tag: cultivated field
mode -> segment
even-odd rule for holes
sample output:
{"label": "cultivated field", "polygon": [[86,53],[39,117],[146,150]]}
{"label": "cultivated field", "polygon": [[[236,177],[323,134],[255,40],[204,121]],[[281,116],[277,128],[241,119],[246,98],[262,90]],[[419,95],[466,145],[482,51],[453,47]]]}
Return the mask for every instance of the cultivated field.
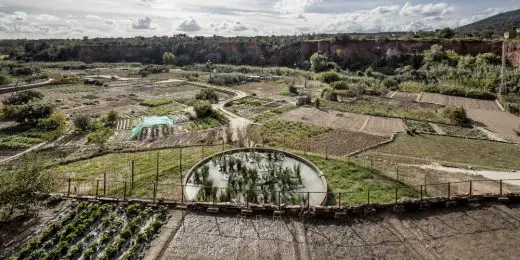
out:
{"label": "cultivated field", "polygon": [[500,137],[509,141],[517,143],[520,143],[520,136],[513,130],[520,128],[520,118],[510,113],[506,112],[498,111],[494,111],[475,109],[469,109],[467,112],[470,118],[484,125],[484,127],[491,131]]}
{"label": "cultivated field", "polygon": [[162,259],[337,259],[516,259],[517,254],[515,245],[519,243],[520,227],[520,212],[514,204],[509,207],[500,205],[482,207],[475,209],[463,209],[430,210],[417,213],[387,214],[359,219],[352,219],[343,223],[324,220],[301,221],[288,219],[274,219],[270,217],[248,218],[238,218],[223,216],[199,215],[188,213],[183,220],[181,213],[169,221],[180,228],[172,230],[164,230],[162,234],[174,232],[173,238],[165,248]]}
{"label": "cultivated field", "polygon": [[279,117],[285,120],[305,122],[311,123],[317,125],[329,127],[335,129],[340,129],[354,131],[366,132],[370,134],[384,136],[389,136],[397,132],[402,132],[406,131],[404,123],[401,119],[378,117],[344,112],[332,111],[325,111],[317,109],[305,107],[303,107],[284,113]]}
{"label": "cultivated field", "polygon": [[483,100],[467,98],[463,97],[451,96],[434,93],[429,93],[423,92],[419,101],[421,102],[437,104],[451,106],[462,106],[467,109],[481,109],[485,110],[502,111],[496,102],[497,101],[491,100]]}
{"label": "cultivated field", "polygon": [[334,130],[297,143],[296,147],[301,150],[317,153],[326,153],[337,156],[344,156],[357,151],[365,149],[389,140],[389,138],[381,136],[368,134],[359,132],[354,132],[343,130]]}

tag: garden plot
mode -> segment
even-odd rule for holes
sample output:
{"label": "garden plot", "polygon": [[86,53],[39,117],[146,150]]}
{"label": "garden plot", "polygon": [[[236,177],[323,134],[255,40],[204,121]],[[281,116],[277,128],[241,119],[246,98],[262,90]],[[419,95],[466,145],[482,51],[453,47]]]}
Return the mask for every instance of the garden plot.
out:
{"label": "garden plot", "polygon": [[483,124],[485,128],[491,131],[500,137],[509,141],[517,143],[520,143],[520,137],[514,130],[520,128],[520,118],[512,114],[507,112],[497,111],[481,110],[477,109],[469,109],[467,112],[470,118],[479,123]]}
{"label": "garden plot", "polygon": [[20,259],[115,259],[120,258],[131,259],[142,258],[147,245],[159,231],[163,224],[169,217],[169,211],[163,207],[156,209],[135,204],[127,206],[118,206],[114,204],[109,204],[80,202],[72,204],[66,213],[56,216],[55,220],[49,225],[45,226],[36,234],[27,238],[22,245],[15,245],[7,250]]}
{"label": "garden plot", "polygon": [[309,152],[320,153],[326,153],[337,156],[344,156],[357,151],[363,150],[388,140],[390,138],[358,132],[354,132],[343,130],[334,130],[309,139],[304,140],[296,144],[296,148]]}
{"label": "garden plot", "polygon": [[396,132],[405,132],[406,130],[404,123],[401,119],[378,117],[344,112],[332,111],[325,111],[317,109],[305,107],[302,107],[282,114],[280,117],[285,120],[306,122],[335,129],[341,129],[345,130],[366,132],[372,134],[384,136],[389,136]]}
{"label": "garden plot", "polygon": [[418,97],[418,95],[417,93],[413,93],[396,91],[391,91],[393,92],[389,92],[386,96],[390,98],[397,99],[412,101],[416,101]]}
{"label": "garden plot", "polygon": [[496,111],[502,111],[498,105],[495,100],[483,100],[461,97],[444,95],[435,93],[427,93],[425,92],[421,94],[420,102],[430,103],[443,105],[450,106],[462,106],[466,109],[476,109]]}

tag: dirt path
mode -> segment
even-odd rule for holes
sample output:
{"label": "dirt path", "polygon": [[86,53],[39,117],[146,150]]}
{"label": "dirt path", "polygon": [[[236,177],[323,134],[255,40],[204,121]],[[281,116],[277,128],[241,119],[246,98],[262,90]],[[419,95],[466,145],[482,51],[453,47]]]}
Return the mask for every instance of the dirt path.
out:
{"label": "dirt path", "polygon": [[488,179],[495,180],[500,181],[498,180],[503,180],[504,183],[507,183],[512,185],[516,185],[520,186],[520,173],[516,172],[508,171],[510,172],[504,171],[478,170],[474,170],[461,168],[449,167],[443,166],[439,164],[431,164],[427,165],[408,165],[411,166],[416,166],[423,169],[428,169],[442,171],[452,173],[462,173],[477,176],[481,176]]}
{"label": "dirt path", "polygon": [[6,93],[14,92],[22,90],[37,88],[49,85],[55,81],[52,79],[48,79],[47,81],[35,83],[24,85],[14,86],[10,87],[0,88],[0,92],[1,94]]}
{"label": "dirt path", "polygon": [[4,159],[0,160],[0,164],[8,162],[17,158],[25,154],[40,148],[41,147],[47,144],[47,142],[43,142],[19,153]]}

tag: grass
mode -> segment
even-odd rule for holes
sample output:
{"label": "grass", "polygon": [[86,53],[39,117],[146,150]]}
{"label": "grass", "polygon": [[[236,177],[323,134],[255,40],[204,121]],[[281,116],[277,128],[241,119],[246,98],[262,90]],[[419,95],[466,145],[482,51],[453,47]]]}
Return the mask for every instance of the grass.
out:
{"label": "grass", "polygon": [[448,125],[439,125],[439,126],[446,134],[458,136],[466,138],[474,138],[479,139],[486,140],[489,138],[488,137],[485,133],[480,130],[476,128],[468,127],[464,127]]}
{"label": "grass", "polygon": [[395,202],[395,188],[400,187],[398,191],[399,197],[405,197],[414,198],[418,197],[416,191],[381,175],[376,171],[372,171],[367,168],[359,166],[351,162],[331,159],[326,160],[322,157],[306,155],[301,155],[312,162],[325,174],[329,187],[329,192],[333,192],[335,201],[329,201],[328,204],[337,204],[340,199],[338,193],[341,193],[341,204],[365,204],[368,200],[368,190],[370,190],[370,203],[388,203]]}
{"label": "grass", "polygon": [[179,112],[183,110],[183,108],[180,104],[176,103],[171,103],[169,104],[156,106],[154,107],[150,107],[145,111],[145,115],[156,116],[162,116],[174,114]]}
{"label": "grass", "polygon": [[245,110],[250,109],[255,107],[259,107],[265,105],[271,101],[268,100],[255,97],[248,97],[232,102],[231,102],[228,108],[228,110],[229,110],[235,113]]}
{"label": "grass", "polygon": [[405,120],[405,124],[408,129],[415,132],[420,133],[435,133],[435,131],[432,126],[428,122],[422,121],[409,120]]}
{"label": "grass", "polygon": [[13,126],[0,130],[0,149],[7,150],[24,150],[29,148],[35,145],[49,140],[50,132],[46,132],[41,130],[33,129],[27,130],[21,129],[17,126]]}
{"label": "grass", "polygon": [[284,105],[286,106],[279,107],[265,112],[260,114],[249,117],[249,119],[255,122],[263,123],[276,118],[278,116],[285,112],[289,111],[295,108],[295,106],[291,105]]}
{"label": "grass", "polygon": [[173,103],[173,100],[169,99],[147,99],[141,102],[140,101],[140,105],[150,107],[157,107]]}
{"label": "grass", "polygon": [[356,101],[347,103],[343,102],[337,102],[324,99],[321,99],[321,107],[326,109],[347,112],[376,116],[388,117],[392,117],[422,121],[428,121],[442,123],[449,123],[447,119],[442,117],[433,111],[424,109],[408,109],[373,103],[365,100]]}
{"label": "grass", "polygon": [[330,128],[321,127],[311,124],[306,123],[289,121],[279,120],[271,120],[266,122],[262,125],[256,125],[252,127],[258,127],[261,138],[263,139],[265,144],[276,147],[294,147],[295,144],[300,141],[309,138],[322,134],[331,130]]}
{"label": "grass", "polygon": [[516,170],[520,169],[520,147],[513,144],[503,143],[481,140],[467,139],[444,136],[422,135],[412,137],[408,135],[403,134],[398,137],[396,141],[375,150],[377,152],[423,158],[429,157],[436,161],[452,163],[475,166],[480,168]]}
{"label": "grass", "polygon": [[219,121],[213,117],[207,117],[205,118],[193,120],[195,121],[189,125],[188,128],[191,131],[199,131],[213,128],[217,127],[221,125]]}
{"label": "grass", "polygon": [[[57,178],[66,178],[83,179],[84,183],[78,183],[79,187],[84,186],[88,188],[91,194],[95,186],[95,179],[103,179],[103,173],[107,173],[107,179],[112,181],[108,189],[110,193],[122,194],[123,188],[123,181],[131,181],[131,164],[134,160],[134,179],[135,183],[133,196],[150,198],[153,193],[153,185],[147,182],[155,182],[157,166],[157,154],[159,154],[159,183],[166,183],[181,184],[180,166],[180,149],[176,149],[166,149],[158,151],[153,151],[133,153],[124,153],[110,154],[90,159],[63,165],[59,165],[49,169]],[[201,147],[182,148],[182,169],[184,174],[197,162],[203,158],[222,150],[221,146],[199,148]],[[177,192],[175,196],[180,196],[180,187],[175,188],[170,185],[159,185],[158,189],[158,193],[163,196],[174,196],[171,192]],[[113,181],[121,181],[117,183]]]}

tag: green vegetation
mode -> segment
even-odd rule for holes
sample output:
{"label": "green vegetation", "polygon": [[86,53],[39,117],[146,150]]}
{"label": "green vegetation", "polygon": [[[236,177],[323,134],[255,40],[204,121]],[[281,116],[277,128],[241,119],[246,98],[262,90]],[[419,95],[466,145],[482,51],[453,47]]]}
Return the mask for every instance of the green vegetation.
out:
{"label": "green vegetation", "polygon": [[219,85],[223,86],[230,85],[234,85],[239,84],[245,81],[247,77],[245,74],[239,73],[218,73],[216,74],[212,74],[212,76],[209,80],[208,82],[215,85]]}
{"label": "green vegetation", "polygon": [[478,129],[473,127],[464,127],[448,125],[439,125],[439,126],[445,133],[449,135],[458,136],[464,138],[474,138],[478,139],[487,140],[489,139],[487,135],[485,133]]}
{"label": "green vegetation", "polygon": [[441,110],[441,115],[442,113],[443,117],[448,118],[453,124],[462,126],[471,124],[471,119],[468,118],[466,111],[462,106],[458,106],[454,107],[446,107]]}
{"label": "green vegetation", "polygon": [[421,121],[409,120],[405,120],[405,124],[408,130],[412,132],[413,133],[436,133],[432,126],[431,126],[429,122]]}
{"label": "green vegetation", "polygon": [[164,64],[174,64],[175,60],[175,55],[173,53],[169,52],[165,52],[163,55],[162,60]]}
{"label": "green vegetation", "polygon": [[220,126],[221,124],[218,119],[217,119],[213,117],[206,117],[202,118],[194,120],[194,122],[189,125],[188,128],[191,131],[199,131],[214,128]]}
{"label": "green vegetation", "polygon": [[147,99],[141,102],[140,101],[140,105],[150,107],[157,107],[173,103],[173,100],[169,99]]}
{"label": "green vegetation", "polygon": [[276,120],[270,120],[261,125],[255,125],[250,128],[259,132],[260,137],[259,141],[269,146],[276,147],[293,147],[299,141],[319,135],[331,130],[331,129],[310,124],[299,122]]}
{"label": "green vegetation", "polygon": [[205,100],[210,102],[211,103],[218,103],[219,99],[219,98],[215,90],[211,88],[202,88],[199,93],[195,96],[195,99],[201,100]]}
{"label": "green vegetation", "polygon": [[[79,258],[90,259],[93,255],[97,255],[97,259],[115,259],[119,258],[130,259],[135,259],[146,249],[147,245],[158,232],[169,217],[168,209],[164,207],[155,208],[145,207],[138,204],[133,204],[122,207],[116,207],[115,205],[98,203],[77,202],[66,208],[66,214],[53,221],[21,246],[12,252],[15,259],[75,259]],[[140,214],[133,213],[135,208]]]}
{"label": "green vegetation", "polygon": [[325,175],[329,186],[329,191],[334,195],[334,201],[329,200],[329,204],[337,204],[339,197],[338,193],[341,193],[341,205],[366,204],[368,199],[368,190],[371,190],[370,194],[370,203],[388,203],[395,202],[395,187],[400,187],[398,192],[400,197],[417,198],[417,192],[401,184],[387,178],[381,175],[377,172],[357,165],[353,163],[340,160],[326,159],[322,157],[301,155],[315,164]]}
{"label": "green vegetation", "polygon": [[197,116],[197,118],[202,118],[210,116],[214,113],[211,103],[210,103],[206,101],[200,101],[196,103],[193,108]]}
{"label": "green vegetation", "polygon": [[360,100],[349,102],[338,102],[322,99],[320,106],[326,109],[370,115],[388,117],[394,117],[422,121],[430,121],[434,122],[447,123],[447,119],[442,117],[433,111],[424,109],[406,109],[387,105],[374,103],[364,100]]}
{"label": "green vegetation", "polygon": [[4,172],[0,176],[0,220],[9,220],[15,210],[20,210],[24,212],[41,202],[39,194],[47,194],[53,191],[55,182],[53,176],[50,174],[42,171],[42,164],[33,157],[25,156],[22,157],[24,163],[8,173]]}
{"label": "green vegetation", "polygon": [[271,101],[267,99],[263,99],[255,97],[245,97],[247,98],[240,99],[227,104],[227,109],[235,113],[245,110],[251,109],[257,107],[263,106],[270,102]]}
{"label": "green vegetation", "polygon": [[428,157],[441,162],[449,162],[486,168],[511,169],[515,170],[520,168],[520,161],[516,159],[520,156],[520,149],[517,145],[511,144],[488,141],[458,138],[454,137],[442,136],[418,135],[413,137],[408,135],[400,135],[397,140],[387,145],[377,149],[376,152],[388,153],[407,156],[423,158]]}
{"label": "green vegetation", "polygon": [[174,102],[170,102],[170,104],[162,105],[154,107],[150,107],[145,111],[145,115],[156,116],[165,116],[174,114],[178,113],[182,111],[184,107],[178,103]]}

